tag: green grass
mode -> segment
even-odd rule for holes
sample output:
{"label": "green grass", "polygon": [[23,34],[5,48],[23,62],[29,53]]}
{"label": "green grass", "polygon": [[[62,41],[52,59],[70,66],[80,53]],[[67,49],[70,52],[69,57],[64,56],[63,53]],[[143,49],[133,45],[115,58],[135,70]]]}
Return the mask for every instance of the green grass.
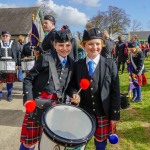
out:
{"label": "green grass", "polygon": [[[118,144],[114,145],[109,144],[109,141],[108,143],[107,150],[150,150],[150,72],[147,71],[150,70],[150,60],[146,60],[145,63],[146,72],[146,76],[148,81],[148,84],[142,87],[142,102],[136,103],[135,103],[131,101],[130,104],[130,108],[122,110],[121,111],[121,116],[120,120],[117,124],[117,135],[119,136],[119,140]],[[128,75],[127,70],[124,74],[120,75],[120,84],[121,92],[123,93],[127,93],[128,91]],[[86,150],[95,150],[94,146],[93,139],[88,143]]]}

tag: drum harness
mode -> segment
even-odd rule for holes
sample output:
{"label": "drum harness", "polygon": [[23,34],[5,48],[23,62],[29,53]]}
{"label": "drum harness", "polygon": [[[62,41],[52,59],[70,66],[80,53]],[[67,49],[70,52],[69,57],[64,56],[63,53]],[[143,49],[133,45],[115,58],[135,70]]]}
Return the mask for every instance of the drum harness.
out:
{"label": "drum harness", "polygon": [[[47,100],[39,99],[41,98],[37,98],[35,99],[36,103],[36,110],[35,108],[34,112],[30,113],[30,115],[31,119],[39,123],[41,123],[42,114],[44,113],[47,108],[51,106],[51,101]],[[63,103],[63,97],[61,93],[60,84],[60,83],[57,72],[54,60],[52,56],[51,55],[50,53],[49,55],[50,57],[48,63],[49,61],[49,71],[51,71],[54,84],[56,92],[57,97],[58,99],[58,103]]]}

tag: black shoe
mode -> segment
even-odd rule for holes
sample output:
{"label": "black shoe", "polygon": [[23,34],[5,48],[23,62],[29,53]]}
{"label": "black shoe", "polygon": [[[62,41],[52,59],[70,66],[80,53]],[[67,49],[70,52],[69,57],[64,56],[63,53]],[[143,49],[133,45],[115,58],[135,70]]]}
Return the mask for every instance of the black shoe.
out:
{"label": "black shoe", "polygon": [[12,96],[11,95],[7,97],[7,101],[9,101],[9,102],[13,100]]}

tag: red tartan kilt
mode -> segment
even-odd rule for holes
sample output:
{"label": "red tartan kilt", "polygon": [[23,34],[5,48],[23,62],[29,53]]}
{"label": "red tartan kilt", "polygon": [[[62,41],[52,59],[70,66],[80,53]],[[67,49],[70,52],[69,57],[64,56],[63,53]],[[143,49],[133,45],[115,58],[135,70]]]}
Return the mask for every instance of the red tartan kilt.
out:
{"label": "red tartan kilt", "polygon": [[18,81],[17,77],[17,73],[0,73],[0,82],[3,83],[12,82],[10,83],[14,82],[17,82]]}
{"label": "red tartan kilt", "polygon": [[145,74],[141,74],[143,75],[138,76],[138,83],[141,87],[142,86],[147,84],[147,80]]}
{"label": "red tartan kilt", "polygon": [[[112,132],[112,125],[111,127],[110,120],[106,117],[100,117],[96,116],[97,120],[97,126],[94,136],[96,137],[94,138],[100,141],[104,141],[102,140],[108,139],[109,136]],[[113,129],[115,131],[117,130],[115,129],[117,128]]]}
{"label": "red tartan kilt", "polygon": [[28,119],[29,115],[29,113],[26,113],[23,121],[22,129],[21,133],[20,142],[23,143],[30,145],[33,145],[37,143],[40,139],[42,131],[42,129],[41,125],[33,121]]}

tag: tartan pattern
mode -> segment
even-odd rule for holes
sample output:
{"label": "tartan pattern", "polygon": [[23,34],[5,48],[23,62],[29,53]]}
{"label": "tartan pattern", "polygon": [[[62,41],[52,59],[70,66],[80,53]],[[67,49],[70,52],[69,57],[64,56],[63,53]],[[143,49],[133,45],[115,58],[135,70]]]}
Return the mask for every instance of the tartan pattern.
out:
{"label": "tartan pattern", "polygon": [[[35,144],[40,140],[42,132],[42,128],[41,124],[35,122],[30,119],[29,113],[25,113],[25,116],[23,122],[22,129],[21,133],[20,142],[23,143],[30,145],[34,145]],[[57,98],[56,94],[49,94],[45,92],[41,92],[43,93],[39,96],[41,97],[49,100],[55,100],[53,99],[57,100]]]}
{"label": "tartan pattern", "polygon": [[112,132],[112,126],[110,125],[110,121],[107,117],[103,116],[103,117],[96,116],[97,121],[97,125],[96,130],[94,136],[96,137],[94,138],[101,141],[105,141],[103,140],[108,139],[109,136]]}
{"label": "tartan pattern", "polygon": [[27,144],[32,145],[36,144],[40,139],[42,131],[42,129],[41,125],[29,119],[29,113],[25,113],[25,116],[23,122],[21,134],[20,142],[23,143]]}
{"label": "tartan pattern", "polygon": [[2,83],[6,83],[10,82],[10,83],[18,81],[17,77],[17,73],[0,73],[0,82]]}

